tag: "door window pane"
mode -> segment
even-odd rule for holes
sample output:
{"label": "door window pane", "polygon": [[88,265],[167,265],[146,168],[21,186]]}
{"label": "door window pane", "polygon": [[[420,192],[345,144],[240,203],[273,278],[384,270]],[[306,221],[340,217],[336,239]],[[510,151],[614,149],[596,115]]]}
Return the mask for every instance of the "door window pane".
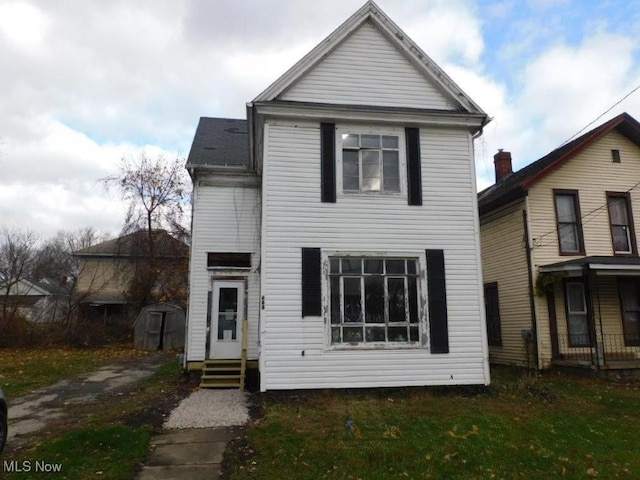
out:
{"label": "door window pane", "polygon": [[218,318],[218,340],[237,340],[237,327],[238,289],[236,288],[220,288],[219,291]]}

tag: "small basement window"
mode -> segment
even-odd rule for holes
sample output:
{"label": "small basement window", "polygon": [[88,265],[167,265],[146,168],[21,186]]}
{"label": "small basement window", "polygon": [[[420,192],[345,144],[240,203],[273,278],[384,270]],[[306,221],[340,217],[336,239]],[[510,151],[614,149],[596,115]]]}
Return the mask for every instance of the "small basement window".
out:
{"label": "small basement window", "polygon": [[207,254],[207,268],[243,269],[251,269],[251,253],[229,253],[211,252]]}
{"label": "small basement window", "polygon": [[613,149],[611,150],[612,158],[612,162],[615,163],[621,163],[620,151],[617,149]]}

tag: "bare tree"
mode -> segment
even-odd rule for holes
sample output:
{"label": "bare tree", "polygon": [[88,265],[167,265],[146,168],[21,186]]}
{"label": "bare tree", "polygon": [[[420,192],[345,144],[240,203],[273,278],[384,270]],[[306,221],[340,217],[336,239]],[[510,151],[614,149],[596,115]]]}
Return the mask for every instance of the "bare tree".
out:
{"label": "bare tree", "polygon": [[[108,234],[98,232],[92,227],[87,227],[74,231],[60,231],[53,237],[45,241],[39,250],[33,271],[33,278],[41,282],[47,283],[53,298],[34,320],[42,324],[53,324],[63,336],[69,333],[69,329],[74,330],[77,322],[83,320],[78,318],[77,313],[80,304],[90,296],[100,291],[109,280],[96,272],[89,270],[79,256],[73,254],[79,250],[108,239]],[[79,279],[83,275],[84,284],[81,292],[76,291]]]}
{"label": "bare tree", "polygon": [[72,254],[81,249],[89,247],[94,244],[108,239],[109,235],[105,233],[99,233],[92,227],[87,227],[74,231],[58,231],[55,236],[45,241],[39,250],[35,264],[33,275],[35,279],[47,278],[60,280],[64,277],[71,280],[76,280],[79,272],[79,258]]}
{"label": "bare tree", "polygon": [[129,298],[137,306],[141,306],[153,300],[155,296],[153,292],[161,277],[164,266],[158,261],[156,239],[162,237],[154,234],[155,230],[163,229],[171,233],[177,238],[184,240],[189,231],[185,226],[185,208],[190,200],[189,182],[182,158],[170,160],[162,156],[151,158],[142,152],[137,158],[122,158],[118,174],[102,179],[107,189],[116,188],[128,205],[123,234],[141,230],[147,231],[145,245],[138,245],[133,266],[133,275],[129,289]]}
{"label": "bare tree", "polygon": [[[148,233],[155,229],[164,229],[173,233],[177,230],[184,231],[184,219],[185,207],[190,199],[189,183],[184,164],[184,160],[180,158],[169,160],[161,155],[152,159],[143,152],[135,159],[124,157],[121,160],[118,174],[101,179],[107,189],[116,188],[128,204],[128,208],[123,231],[127,233],[144,228]],[[149,234],[149,247],[153,246],[153,237]]]}
{"label": "bare tree", "polygon": [[0,281],[2,297],[2,314],[0,320],[0,330],[4,333],[5,337],[18,335],[19,308],[19,302],[11,302],[11,297],[22,292],[17,291],[18,287],[24,280],[28,279],[33,271],[37,250],[38,237],[34,232],[13,230],[3,228],[0,232]]}

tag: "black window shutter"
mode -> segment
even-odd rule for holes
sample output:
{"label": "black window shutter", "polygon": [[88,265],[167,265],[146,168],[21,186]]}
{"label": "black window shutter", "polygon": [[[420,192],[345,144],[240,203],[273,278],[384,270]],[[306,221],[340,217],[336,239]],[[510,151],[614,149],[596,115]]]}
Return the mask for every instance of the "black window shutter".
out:
{"label": "black window shutter", "polygon": [[427,276],[428,300],[428,305],[431,353],[449,353],[448,330],[446,290],[444,255],[443,250],[426,250]]}
{"label": "black window shutter", "polygon": [[322,307],[321,302],[321,248],[302,248],[302,317],[309,316],[321,316]]}
{"label": "black window shutter", "polygon": [[421,160],[419,132],[419,128],[408,127],[405,129],[406,143],[407,171],[408,197],[408,205],[422,205]]}
{"label": "black window shutter", "polygon": [[329,123],[321,123],[321,201],[328,203],[336,203],[336,162],[335,158],[336,154],[335,129],[335,124]]}

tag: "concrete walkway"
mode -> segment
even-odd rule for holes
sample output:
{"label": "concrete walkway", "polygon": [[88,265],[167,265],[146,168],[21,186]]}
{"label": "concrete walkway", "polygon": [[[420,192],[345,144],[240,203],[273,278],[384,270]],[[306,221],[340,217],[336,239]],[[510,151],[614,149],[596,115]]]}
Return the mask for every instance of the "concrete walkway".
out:
{"label": "concrete walkway", "polygon": [[242,433],[242,427],[216,427],[212,428],[177,430],[168,430],[156,436],[151,439],[151,449],[148,460],[137,477],[138,480],[165,480],[176,479],[199,480],[204,479],[211,480],[219,477],[223,455],[227,443]]}

